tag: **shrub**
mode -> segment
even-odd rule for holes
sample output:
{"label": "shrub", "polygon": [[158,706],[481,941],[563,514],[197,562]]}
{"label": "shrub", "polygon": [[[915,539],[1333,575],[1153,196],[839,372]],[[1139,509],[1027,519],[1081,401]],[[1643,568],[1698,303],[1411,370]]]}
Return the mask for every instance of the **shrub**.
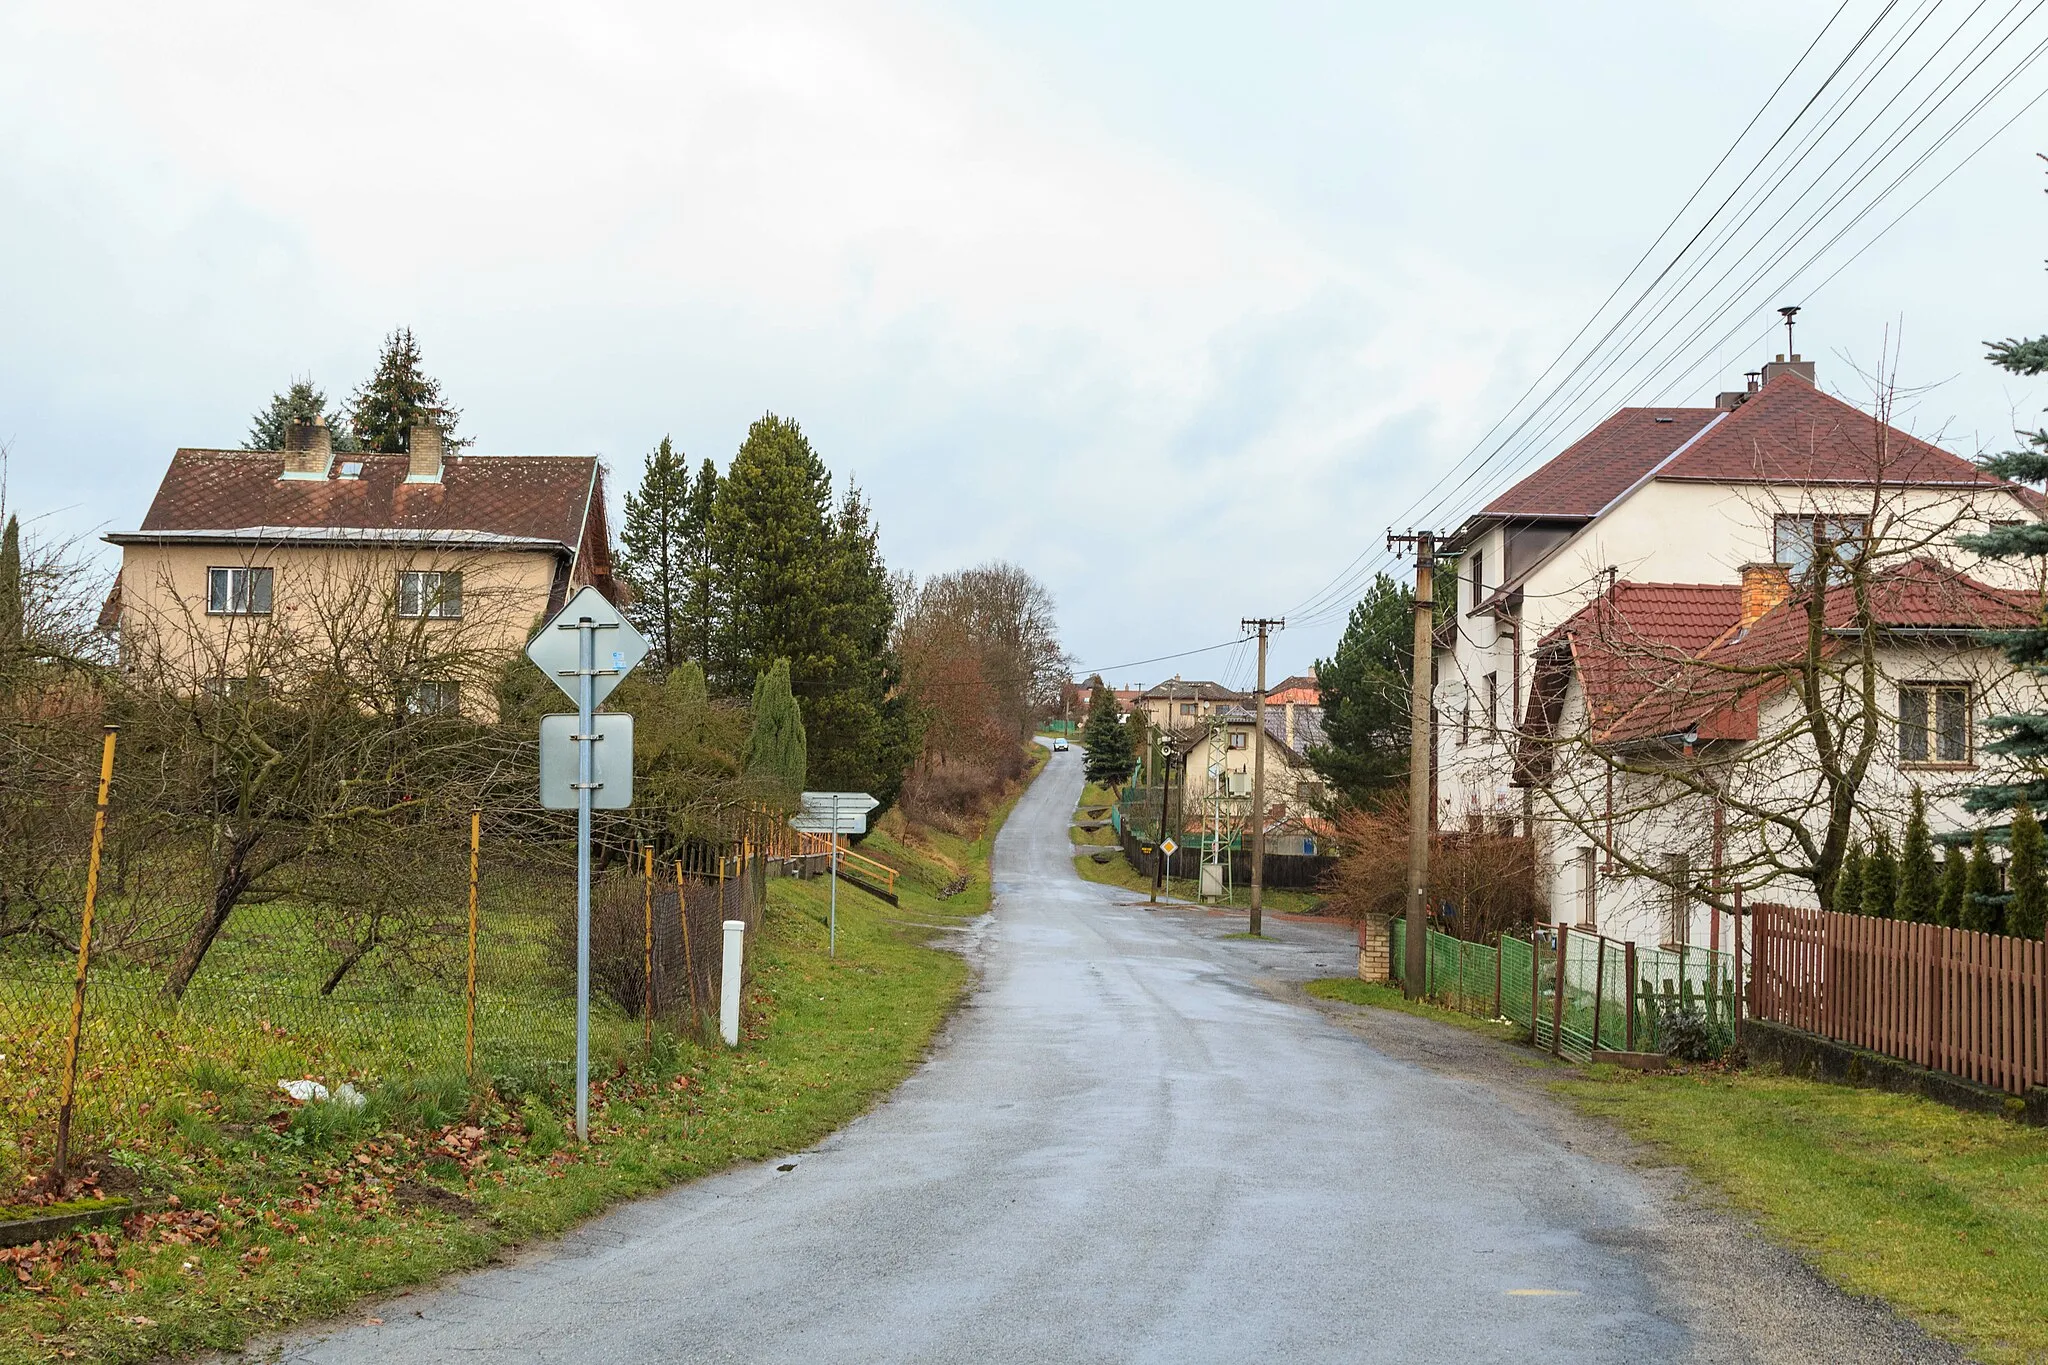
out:
{"label": "shrub", "polygon": [[1676,1002],[1666,1002],[1661,1006],[1658,1038],[1664,1054],[1677,1060],[1689,1062],[1711,1061],[1720,1057],[1724,1049],[1724,1042],[1719,1031],[1697,1007]]}

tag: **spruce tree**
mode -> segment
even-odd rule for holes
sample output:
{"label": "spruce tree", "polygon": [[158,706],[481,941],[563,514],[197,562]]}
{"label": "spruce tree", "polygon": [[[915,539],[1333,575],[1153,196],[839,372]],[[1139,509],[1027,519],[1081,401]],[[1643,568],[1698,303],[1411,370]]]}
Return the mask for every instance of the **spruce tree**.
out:
{"label": "spruce tree", "polygon": [[1926,820],[1924,795],[1917,785],[1913,792],[1911,811],[1904,833],[1899,859],[1894,918],[1919,923],[1934,923],[1939,890],[1937,870]]}
{"label": "spruce tree", "polygon": [[791,690],[791,670],[787,659],[778,659],[757,679],[752,698],[752,726],[742,753],[742,767],[757,792],[779,803],[793,806],[807,779],[807,742],[803,718]]}
{"label": "spruce tree", "polygon": [[1131,738],[1114,693],[1098,676],[1090,680],[1092,691],[1089,711],[1080,737],[1085,748],[1085,774],[1090,781],[1116,789],[1129,779],[1135,760]]}
{"label": "spruce tree", "polygon": [[711,543],[711,523],[721,477],[716,465],[708,456],[702,463],[683,506],[680,535],[683,571],[683,597],[681,602],[679,647],[687,656],[709,667],[721,601]]}
{"label": "spruce tree", "polygon": [[2009,900],[2006,908],[2003,932],[2020,938],[2041,939],[2048,920],[2048,868],[2044,868],[2044,855],[2048,855],[2048,839],[2027,801],[2021,800],[2015,807],[2010,828]]}
{"label": "spruce tree", "polygon": [[1362,807],[1375,795],[1407,781],[1410,679],[1413,651],[1413,590],[1381,573],[1353,607],[1332,658],[1316,662],[1326,742],[1310,747],[1306,757],[1330,789]]}
{"label": "spruce tree", "polygon": [[1888,834],[1880,829],[1862,865],[1862,913],[1875,918],[1890,918],[1894,913],[1897,894],[1897,865]]}
{"label": "spruce tree", "polygon": [[292,380],[286,391],[274,394],[268,405],[252,416],[252,424],[244,443],[244,450],[277,451],[286,449],[288,430],[293,424],[323,421],[328,425],[333,449],[339,452],[357,451],[361,447],[350,427],[331,419],[325,394],[309,378]]}
{"label": "spruce tree", "polygon": [[411,426],[432,423],[441,427],[446,445],[453,450],[469,443],[453,434],[462,413],[447,402],[438,381],[426,375],[421,368],[421,353],[409,326],[395,330],[385,341],[373,374],[351,395],[349,417],[354,437],[367,452],[407,453]]}
{"label": "spruce tree", "polygon": [[693,485],[686,460],[676,452],[666,434],[647,456],[640,486],[626,495],[624,520],[621,529],[621,571],[632,590],[633,600],[627,614],[651,643],[655,667],[672,669],[684,656],[681,647],[689,589],[685,538]]}
{"label": "spruce tree", "polygon": [[1946,847],[1943,859],[1939,897],[1937,902],[1936,923],[1952,928],[1961,926],[1968,891],[1968,863],[1966,854],[1958,844],[1951,843]]}
{"label": "spruce tree", "polygon": [[1980,830],[1974,834],[1969,863],[1968,893],[1963,909],[1961,928],[1979,932],[1996,933],[2002,931],[2005,899],[1999,888],[1998,870],[1991,856],[1984,831]]}
{"label": "spruce tree", "polygon": [[1837,874],[1832,908],[1837,912],[1847,914],[1863,914],[1862,874],[1865,858],[1861,841],[1856,841],[1845,853]]}

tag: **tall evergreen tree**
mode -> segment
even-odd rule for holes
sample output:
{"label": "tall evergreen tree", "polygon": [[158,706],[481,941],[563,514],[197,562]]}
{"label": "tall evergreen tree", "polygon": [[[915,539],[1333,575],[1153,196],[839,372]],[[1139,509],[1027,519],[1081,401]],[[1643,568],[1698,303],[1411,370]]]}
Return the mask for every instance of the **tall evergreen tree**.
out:
{"label": "tall evergreen tree", "polygon": [[679,649],[709,667],[722,602],[711,544],[711,525],[720,479],[716,464],[708,456],[702,463],[683,506],[681,541],[683,573],[683,596],[680,609]]}
{"label": "tall evergreen tree", "polygon": [[2029,803],[2023,799],[2015,806],[2010,827],[2009,901],[2006,908],[2004,932],[2020,938],[2041,939],[2048,921],[2048,867],[2044,867],[2044,856],[2048,856],[2048,840]]}
{"label": "tall evergreen tree", "polygon": [[409,327],[399,328],[387,337],[372,375],[350,397],[350,425],[363,450],[387,453],[408,452],[410,427],[431,422],[442,427],[446,446],[456,449],[469,443],[454,434],[462,413],[445,399],[438,381],[423,373],[421,351]]}
{"label": "tall evergreen tree", "polygon": [[286,449],[288,428],[295,423],[326,422],[334,450],[343,452],[361,449],[354,433],[345,423],[334,420],[337,415],[329,412],[325,395],[309,378],[292,380],[284,392],[274,394],[268,405],[252,416],[252,425],[243,445],[246,450],[275,451]]}
{"label": "tall evergreen tree", "polygon": [[1089,680],[1092,689],[1089,711],[1081,735],[1085,751],[1085,774],[1090,781],[1116,789],[1129,779],[1136,757],[1128,730],[1113,690],[1104,684],[1099,675]]}
{"label": "tall evergreen tree", "polygon": [[1961,927],[1978,932],[1998,933],[2003,930],[2005,895],[2000,891],[1998,870],[1991,856],[1984,831],[1978,829],[1973,838],[1969,865],[1968,894],[1964,907]]}
{"label": "tall evergreen tree", "polygon": [[1894,918],[1910,922],[1930,923],[1935,921],[1939,891],[1937,870],[1925,814],[1925,802],[1923,792],[1916,785],[1900,851]]}
{"label": "tall evergreen tree", "polygon": [[806,732],[801,712],[791,692],[791,670],[787,659],[778,659],[757,679],[752,698],[752,727],[745,744],[741,760],[747,777],[760,793],[791,806],[805,786],[808,773]]}
{"label": "tall evergreen tree", "polygon": [[1837,913],[1852,914],[1863,914],[1863,886],[1862,877],[1865,855],[1861,841],[1856,841],[1845,853],[1837,876],[1832,907]]}
{"label": "tall evergreen tree", "polygon": [[693,487],[686,459],[676,452],[666,434],[646,458],[641,485],[625,497],[625,516],[621,531],[621,569],[633,592],[633,602],[627,613],[653,647],[656,666],[666,670],[683,660],[684,654],[685,612],[689,589],[685,539]]}
{"label": "tall evergreen tree", "polygon": [[1357,806],[1407,781],[1410,681],[1413,647],[1413,590],[1381,573],[1353,607],[1333,657],[1315,663],[1327,742],[1310,748],[1306,757],[1331,790]]}
{"label": "tall evergreen tree", "polygon": [[1968,893],[1968,858],[1959,844],[1951,843],[1945,849],[1942,867],[1940,892],[1937,904],[1936,923],[1952,928],[1961,926]]}
{"label": "tall evergreen tree", "polygon": [[1875,918],[1890,918],[1894,914],[1897,896],[1897,865],[1888,834],[1879,829],[1862,866],[1862,913]]}

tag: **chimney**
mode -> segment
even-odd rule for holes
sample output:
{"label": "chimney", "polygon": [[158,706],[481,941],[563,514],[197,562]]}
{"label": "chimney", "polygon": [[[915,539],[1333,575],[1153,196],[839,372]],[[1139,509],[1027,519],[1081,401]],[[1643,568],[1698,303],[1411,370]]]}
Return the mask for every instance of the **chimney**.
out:
{"label": "chimney", "polygon": [[1296,704],[1292,699],[1285,703],[1284,710],[1285,714],[1284,725],[1284,742],[1290,750],[1296,749],[1296,729],[1295,720]]}
{"label": "chimney", "polygon": [[[1741,391],[1725,391],[1718,394],[1715,401],[1716,409],[1724,412],[1733,411],[1757,393],[1761,387],[1762,371],[1745,371],[1746,389]],[[1812,365],[1809,361],[1805,366],[1809,380],[1812,379]],[[1798,361],[1796,354],[1793,361]]]}
{"label": "chimney", "polygon": [[1787,565],[1773,563],[1751,563],[1741,568],[1741,589],[1740,628],[1746,631],[1765,615],[1786,601],[1790,594],[1790,571]]}
{"label": "chimney", "polygon": [[406,483],[439,483],[442,479],[443,457],[443,432],[438,425],[428,422],[412,424],[408,432],[409,466]]}
{"label": "chimney", "polygon": [[1775,360],[1764,365],[1761,372],[1762,385],[1767,385],[1780,374],[1796,374],[1810,384],[1816,383],[1815,362],[1803,361],[1796,352],[1788,357],[1781,353]]}
{"label": "chimney", "polygon": [[284,466],[281,476],[282,480],[324,480],[328,478],[332,457],[332,433],[317,416],[312,422],[291,422],[286,429]]}

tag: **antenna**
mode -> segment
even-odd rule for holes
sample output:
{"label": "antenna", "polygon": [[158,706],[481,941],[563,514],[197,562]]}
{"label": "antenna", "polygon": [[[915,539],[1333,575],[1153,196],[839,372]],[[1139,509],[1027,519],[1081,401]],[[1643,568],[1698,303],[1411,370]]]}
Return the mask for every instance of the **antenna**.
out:
{"label": "antenna", "polygon": [[1782,306],[1777,310],[1784,320],[1787,336],[1787,356],[1795,356],[1795,349],[1793,339],[1794,318],[1801,310],[1800,306]]}

